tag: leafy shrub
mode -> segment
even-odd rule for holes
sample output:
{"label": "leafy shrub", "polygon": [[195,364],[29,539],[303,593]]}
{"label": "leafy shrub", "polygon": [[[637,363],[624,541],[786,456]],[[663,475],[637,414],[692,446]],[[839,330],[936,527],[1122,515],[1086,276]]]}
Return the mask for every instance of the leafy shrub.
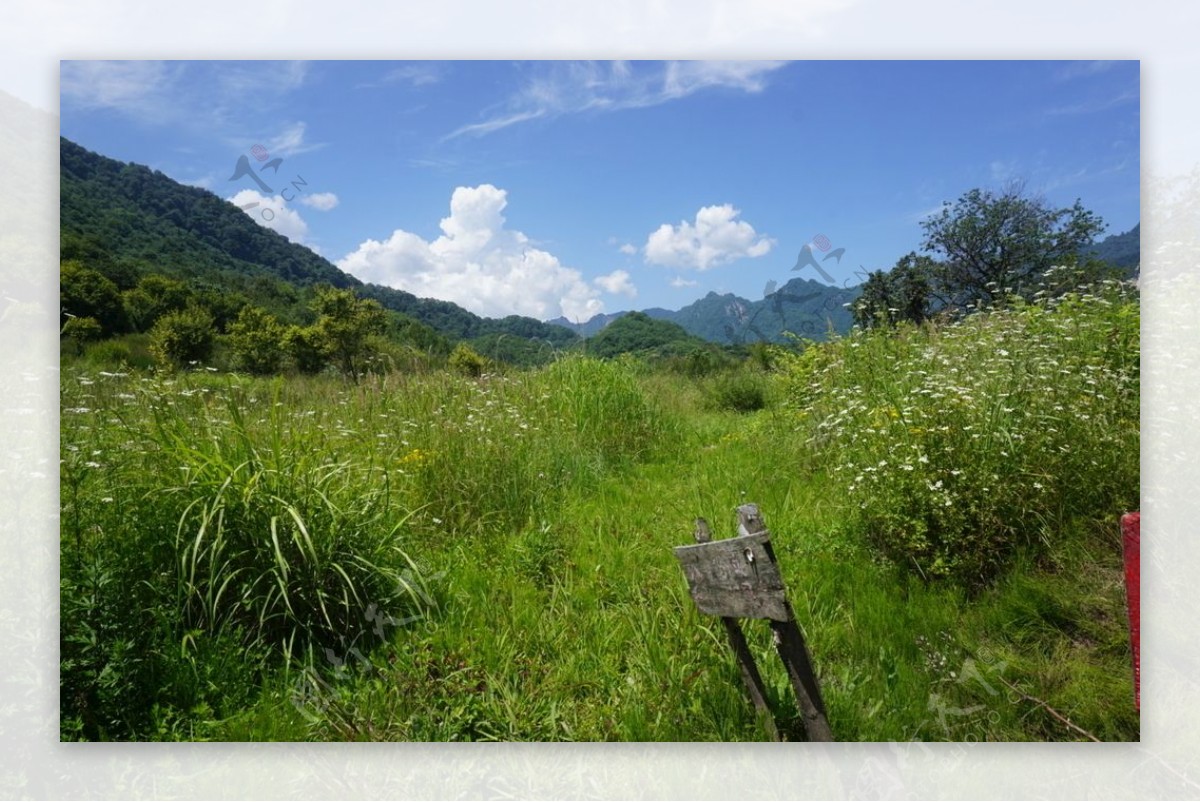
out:
{"label": "leafy shrub", "polygon": [[476,352],[468,345],[460,342],[455,346],[448,359],[448,364],[451,369],[463,375],[471,377],[478,377],[482,375],[487,366],[487,360]]}
{"label": "leafy shrub", "polygon": [[717,376],[709,386],[709,401],[715,408],[739,412],[753,412],[767,407],[768,381],[762,373],[748,370],[725,371]]}
{"label": "leafy shrub", "polygon": [[203,307],[192,306],[178,312],[169,313],[159,318],[151,331],[151,350],[163,366],[176,368],[206,360],[211,353],[215,337],[213,316]]}
{"label": "leafy shrub", "polygon": [[882,554],[929,577],[952,576],[969,583],[986,580],[1022,549],[1037,552],[1074,516],[1114,516],[1139,504],[1138,303],[1129,285],[1107,281],[1087,292],[979,313],[938,329],[903,326],[896,332],[861,330],[790,360],[781,381],[793,414],[843,489],[856,527]]}
{"label": "leafy shrub", "polygon": [[71,343],[72,348],[76,354],[81,354],[86,343],[92,342],[99,339],[102,335],[102,326],[92,317],[71,317],[63,326],[61,332],[62,338]]}
{"label": "leafy shrub", "polygon": [[247,306],[240,311],[237,319],[230,327],[228,338],[236,367],[250,373],[262,375],[275,373],[280,370],[287,352],[284,327],[275,317],[259,307]]}
{"label": "leafy shrub", "polygon": [[574,443],[577,450],[594,453],[605,461],[616,463],[636,460],[662,450],[665,435],[673,425],[667,416],[646,397],[636,378],[633,365],[619,361],[603,361],[591,358],[571,356],[560,360],[538,374],[538,383],[544,388],[543,397],[550,403],[549,416],[568,441]]}

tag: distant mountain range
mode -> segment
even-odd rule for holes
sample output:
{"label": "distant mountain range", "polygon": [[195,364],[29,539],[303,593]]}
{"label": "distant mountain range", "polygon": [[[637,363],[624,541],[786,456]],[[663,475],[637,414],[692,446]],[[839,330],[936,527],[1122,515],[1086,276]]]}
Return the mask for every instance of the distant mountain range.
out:
{"label": "distant mountain range", "polygon": [[[641,310],[650,317],[675,323],[691,334],[716,343],[738,345],[760,341],[781,342],[789,333],[815,340],[824,340],[831,331],[841,334],[848,332],[853,322],[848,306],[859,296],[859,286],[845,288],[827,285],[810,279],[794,278],[780,287],[771,287],[769,293],[759,300],[749,300],[730,293],[720,294],[713,292],[677,311],[658,308]],[[584,337],[593,336],[628,311],[611,314],[598,315],[585,322],[575,323],[560,317],[548,322],[574,330]]]}
{"label": "distant mountain range", "polygon": [[[861,293],[861,285],[845,288],[823,284],[811,279],[794,278],[781,287],[773,288],[760,300],[750,300],[731,294],[711,293],[677,311],[658,308],[642,310],[649,317],[679,324],[688,333],[716,343],[737,345],[760,341],[781,342],[789,333],[817,341],[826,339],[830,331],[843,335],[851,329],[854,320],[848,307]],[[1135,277],[1140,261],[1140,223],[1129,231],[1109,236],[1084,251],[1084,256],[1093,256],[1118,268],[1128,277]],[[554,318],[550,323],[570,329],[585,337],[593,337],[629,311],[600,314],[585,322],[573,322],[564,317]]]}

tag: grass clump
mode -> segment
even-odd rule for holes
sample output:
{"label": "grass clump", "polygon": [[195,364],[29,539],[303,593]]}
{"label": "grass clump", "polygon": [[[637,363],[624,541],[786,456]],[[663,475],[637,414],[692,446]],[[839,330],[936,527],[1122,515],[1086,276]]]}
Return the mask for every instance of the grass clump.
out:
{"label": "grass clump", "polygon": [[89,738],[144,737],[163,720],[199,711],[215,717],[244,701],[244,694],[225,694],[224,687],[252,689],[266,666],[308,659],[314,651],[371,641],[372,615],[409,616],[427,606],[421,576],[402,548],[409,514],[378,462],[343,457],[328,449],[327,420],[315,410],[298,410],[279,401],[278,386],[199,377],[176,381],[100,373],[96,380],[81,376],[64,384],[63,462],[62,663],[64,734]]}

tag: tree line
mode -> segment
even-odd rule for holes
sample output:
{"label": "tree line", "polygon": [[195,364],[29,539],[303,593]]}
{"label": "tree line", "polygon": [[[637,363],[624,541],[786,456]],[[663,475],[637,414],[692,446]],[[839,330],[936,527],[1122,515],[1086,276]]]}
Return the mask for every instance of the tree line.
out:
{"label": "tree line", "polygon": [[[1031,299],[1037,292],[1063,293],[1079,283],[1121,275],[1120,270],[1089,253],[1095,239],[1106,227],[1100,217],[1077,201],[1068,208],[1052,208],[1043,198],[1026,195],[1022,184],[1013,183],[1000,190],[973,189],[922,222],[923,236],[920,253],[915,251],[902,256],[890,270],[871,272],[862,286],[861,294],[851,307],[855,323],[862,327],[895,326],[904,321],[919,324],[935,315],[956,315],[1016,298]],[[1052,267],[1071,267],[1069,281],[1059,287],[1049,281]]]}

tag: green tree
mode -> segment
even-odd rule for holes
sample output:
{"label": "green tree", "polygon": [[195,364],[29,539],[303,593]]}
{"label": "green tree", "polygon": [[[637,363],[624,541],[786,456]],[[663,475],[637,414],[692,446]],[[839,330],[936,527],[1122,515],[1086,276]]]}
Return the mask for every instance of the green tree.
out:
{"label": "green tree", "polygon": [[127,323],[122,304],[120,292],[115,284],[101,273],[86,267],[78,261],[70,260],[60,263],[60,329],[71,318],[92,318],[100,325],[105,335],[120,333],[126,329]]}
{"label": "green tree", "polygon": [[283,340],[285,348],[297,370],[306,374],[317,374],[328,364],[328,356],[323,335],[313,326],[303,327],[292,325],[285,331]]}
{"label": "green tree", "polygon": [[61,334],[64,339],[71,343],[76,355],[81,354],[86,343],[100,339],[103,334],[102,327],[94,318],[86,317],[72,317],[63,325]]}
{"label": "green tree", "polygon": [[353,291],[323,286],[317,288],[312,307],[318,316],[316,327],[322,338],[324,347],[330,357],[338,366],[344,375],[356,381],[361,371],[362,362],[370,353],[370,336],[383,333],[387,320],[383,307],[375,300],[357,298]]}
{"label": "green tree", "polygon": [[920,324],[929,317],[933,278],[936,270],[936,265],[931,258],[911,252],[899,260],[888,274],[891,296],[889,310],[895,310],[893,321],[906,321],[916,324]]}
{"label": "green tree", "polygon": [[855,324],[863,328],[871,328],[883,325],[892,325],[894,321],[892,310],[891,286],[886,273],[880,270],[871,272],[862,286],[861,293],[852,306],[852,312]]}
{"label": "green tree", "polygon": [[195,296],[185,283],[162,275],[152,274],[142,278],[135,287],[122,293],[122,303],[127,317],[133,329],[139,332],[146,331],[152,328],[159,318],[168,313],[184,310],[193,300]]}
{"label": "green tree", "polygon": [[189,306],[183,310],[169,313],[159,318],[151,331],[151,351],[163,366],[178,368],[207,359],[211,354],[215,336],[212,314],[206,309],[198,306]]}
{"label": "green tree", "polygon": [[285,338],[287,330],[275,317],[259,307],[247,306],[241,310],[236,321],[230,325],[229,340],[235,365],[240,369],[254,374],[263,375],[279,372],[288,350]]}
{"label": "green tree", "polygon": [[920,223],[925,233],[922,249],[940,258],[937,295],[945,305],[962,308],[978,302],[991,303],[1010,295],[1031,296],[1037,287],[1038,279],[1051,267],[1069,262],[1106,227],[1096,214],[1084,208],[1078,199],[1070,208],[1052,209],[1041,197],[1027,197],[1021,184],[1013,184],[998,192],[976,189],[967,192],[953,205],[946,203],[940,212]]}

